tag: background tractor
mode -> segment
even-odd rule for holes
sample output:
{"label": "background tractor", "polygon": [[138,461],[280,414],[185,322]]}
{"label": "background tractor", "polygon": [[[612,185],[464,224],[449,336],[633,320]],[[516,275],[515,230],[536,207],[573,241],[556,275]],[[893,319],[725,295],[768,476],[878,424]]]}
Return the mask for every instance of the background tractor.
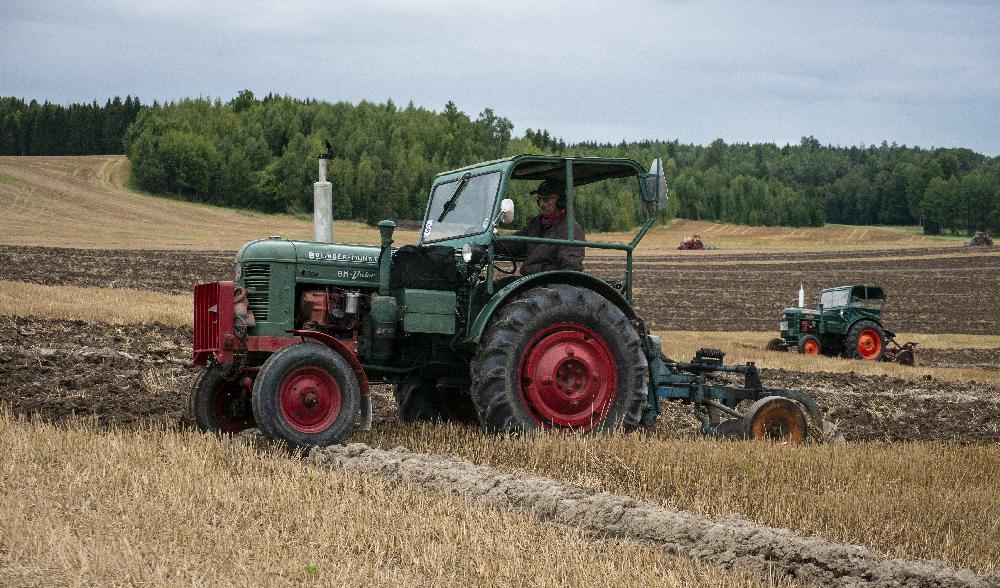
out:
{"label": "background tractor", "polygon": [[882,287],[871,285],[851,285],[825,289],[821,292],[817,309],[799,307],[785,308],[780,313],[780,337],[770,340],[766,349],[784,351],[792,348],[803,354],[814,355],[842,356],[875,361],[893,361],[905,365],[913,365],[916,342],[910,342],[900,345],[895,339],[895,333],[884,329],[880,308],[875,305],[887,299]]}
{"label": "background tractor", "polygon": [[[371,426],[370,382],[392,383],[402,421],[445,419],[475,423],[487,430],[504,432],[549,429],[591,432],[634,429],[655,422],[662,398],[690,404],[704,434],[730,434],[801,441],[812,431],[823,431],[822,415],[811,398],[797,391],[764,388],[754,365],[726,366],[719,350],[702,350],[690,364],[665,358],[658,338],[650,334],[632,304],[632,258],[634,250],[667,202],[666,182],[658,159],[648,173],[633,160],[522,155],[442,173],[433,182],[418,245],[393,248],[393,221],[379,222],[380,246],[332,244],[330,220],[317,218],[317,241],[294,241],[274,237],[246,243],[236,254],[234,281],[197,284],[194,299],[194,362],[205,367],[191,394],[191,410],[201,430],[233,433],[252,427],[291,446],[327,445],[345,440],[355,428]],[[514,278],[519,259],[504,246],[517,241],[566,245],[621,252],[626,260],[620,279],[603,279],[583,271],[549,271]],[[588,190],[592,198],[630,192],[646,220],[630,243],[574,240],[574,196]],[[514,199],[529,203],[529,192],[544,180],[564,185],[569,234],[560,240],[518,236],[499,228],[514,219]],[[316,215],[329,214],[330,196],[324,168],[327,154],[320,156],[320,180],[316,185]],[[724,380],[727,375],[743,380],[733,387]]]}

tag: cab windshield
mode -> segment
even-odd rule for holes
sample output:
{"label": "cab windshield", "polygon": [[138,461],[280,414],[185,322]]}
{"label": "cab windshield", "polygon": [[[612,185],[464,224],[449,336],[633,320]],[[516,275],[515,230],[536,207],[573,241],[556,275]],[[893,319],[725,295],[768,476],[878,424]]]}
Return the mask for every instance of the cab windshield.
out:
{"label": "cab windshield", "polygon": [[821,295],[820,303],[822,304],[824,308],[837,308],[847,306],[850,300],[850,290],[846,289],[844,290],[839,290],[824,292]]}
{"label": "cab windshield", "polygon": [[451,181],[439,184],[434,187],[421,237],[421,243],[483,233],[489,228],[501,177],[500,172],[492,172],[475,176],[466,175]]}

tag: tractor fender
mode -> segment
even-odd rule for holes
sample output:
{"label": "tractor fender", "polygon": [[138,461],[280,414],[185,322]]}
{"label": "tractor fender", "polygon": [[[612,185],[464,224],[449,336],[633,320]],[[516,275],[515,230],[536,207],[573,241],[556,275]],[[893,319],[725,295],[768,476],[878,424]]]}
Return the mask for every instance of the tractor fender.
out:
{"label": "tractor fender", "polygon": [[373,416],[369,381],[362,365],[354,353],[343,343],[331,335],[317,331],[309,330],[288,330],[289,333],[314,340],[318,343],[328,346],[349,362],[358,379],[361,392],[361,407],[362,417],[359,426],[360,430],[370,430]]}
{"label": "tractor fender", "polygon": [[847,324],[844,333],[847,334],[854,325],[863,320],[867,320],[876,323],[881,330],[885,332],[886,330],[882,322],[879,318],[868,316],[859,316],[858,318],[851,322]]}
{"label": "tractor fender", "polygon": [[623,295],[606,282],[591,275],[574,271],[556,270],[533,274],[518,279],[496,292],[479,313],[475,320],[469,329],[466,340],[470,342],[478,343],[494,313],[511,298],[518,293],[531,288],[552,284],[564,284],[576,286],[592,290],[616,305],[630,320],[637,318],[636,312]]}

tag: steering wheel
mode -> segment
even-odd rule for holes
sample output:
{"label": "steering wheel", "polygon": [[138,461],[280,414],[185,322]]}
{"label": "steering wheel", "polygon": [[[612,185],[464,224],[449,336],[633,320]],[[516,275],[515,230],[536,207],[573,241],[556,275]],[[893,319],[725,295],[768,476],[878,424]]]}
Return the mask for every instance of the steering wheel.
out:
{"label": "steering wheel", "polygon": [[509,271],[505,270],[497,265],[495,258],[492,263],[495,270],[503,274],[510,275],[516,274],[518,267],[517,262],[501,242],[494,241],[495,247],[497,247],[504,250],[503,253],[510,258],[509,260],[512,265],[512,269]]}

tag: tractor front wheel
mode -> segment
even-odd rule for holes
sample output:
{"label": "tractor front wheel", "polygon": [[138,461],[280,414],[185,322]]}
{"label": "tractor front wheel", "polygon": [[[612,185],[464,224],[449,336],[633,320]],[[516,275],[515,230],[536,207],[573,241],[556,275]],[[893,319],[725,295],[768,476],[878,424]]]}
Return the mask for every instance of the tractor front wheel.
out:
{"label": "tractor front wheel", "polygon": [[619,428],[629,431],[638,428],[647,394],[648,366],[638,333],[621,310],[605,298],[588,289],[560,284],[531,289],[519,294],[498,311],[483,337],[471,365],[472,398],[483,426],[491,431],[508,432],[542,429],[555,429],[585,432],[608,431]]}
{"label": "tractor front wheel", "polygon": [[850,327],[847,338],[847,354],[856,358],[874,361],[879,361],[883,359],[886,351],[885,336],[878,324],[870,320],[860,320]]}
{"label": "tractor front wheel", "polygon": [[343,441],[354,431],[361,401],[360,384],[350,364],[335,351],[321,344],[303,342],[287,346],[274,353],[263,365],[254,384],[252,399],[253,413],[262,432],[269,438],[282,440],[291,446],[303,447],[313,445],[324,446]]}
{"label": "tractor front wheel", "polygon": [[255,426],[251,404],[249,390],[241,386],[238,378],[226,378],[226,367],[213,365],[204,369],[199,375],[192,389],[190,401],[190,410],[197,426],[200,431],[218,434],[235,434]]}
{"label": "tractor front wheel", "polygon": [[799,354],[816,355],[821,354],[821,345],[819,339],[813,335],[805,335],[799,340],[798,347]]}

